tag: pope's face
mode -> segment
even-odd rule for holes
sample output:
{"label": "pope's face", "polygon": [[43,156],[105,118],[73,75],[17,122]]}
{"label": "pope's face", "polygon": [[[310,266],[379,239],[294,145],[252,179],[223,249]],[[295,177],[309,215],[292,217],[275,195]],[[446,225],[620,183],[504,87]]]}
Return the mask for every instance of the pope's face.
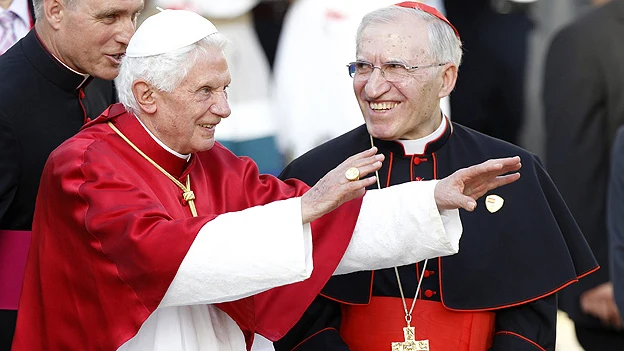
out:
{"label": "pope's face", "polygon": [[213,147],[214,143],[215,128],[222,118],[228,117],[231,111],[227,99],[226,89],[231,80],[226,59],[221,49],[211,48],[206,55],[202,53],[183,81],[172,93],[157,91],[156,96],[157,112],[150,118],[151,130],[158,138],[168,146],[179,153],[186,154],[208,150]]}
{"label": "pope's face", "polygon": [[137,16],[143,7],[143,0],[73,0],[69,5],[66,0],[61,14],[55,43],[56,47],[51,49],[65,64],[76,71],[111,81],[118,75],[121,56],[124,54],[129,41],[135,30]]}
{"label": "pope's face", "polygon": [[[423,137],[433,132],[440,123],[441,117],[439,108],[440,90],[443,84],[441,67],[431,67],[408,72],[406,76],[392,82],[386,80],[379,69],[375,69],[368,77],[355,76],[353,84],[355,94],[370,134],[375,137],[383,140],[414,139]],[[400,63],[410,66],[421,66],[441,63],[432,61],[428,54],[429,41],[426,24],[421,21],[415,23],[414,19],[403,18],[392,23],[382,24],[372,24],[365,28],[357,49],[357,60],[369,62],[377,66],[387,63]]]}

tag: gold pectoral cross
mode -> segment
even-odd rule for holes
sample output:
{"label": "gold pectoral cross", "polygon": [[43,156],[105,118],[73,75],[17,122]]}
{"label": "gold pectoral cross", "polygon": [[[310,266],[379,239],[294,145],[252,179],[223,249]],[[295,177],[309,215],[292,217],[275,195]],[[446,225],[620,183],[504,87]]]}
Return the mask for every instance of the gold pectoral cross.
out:
{"label": "gold pectoral cross", "polygon": [[405,342],[392,342],[392,351],[429,351],[429,340],[415,340],[415,328],[408,325],[408,326],[403,328]]}

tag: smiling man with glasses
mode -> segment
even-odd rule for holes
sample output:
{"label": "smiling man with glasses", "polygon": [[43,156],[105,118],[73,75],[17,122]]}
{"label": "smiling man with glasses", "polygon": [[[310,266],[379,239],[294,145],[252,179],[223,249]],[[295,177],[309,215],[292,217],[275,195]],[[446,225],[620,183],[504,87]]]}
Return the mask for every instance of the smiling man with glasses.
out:
{"label": "smiling man with glasses", "polygon": [[[454,89],[462,56],[462,46],[458,32],[445,17],[433,8],[417,2],[404,2],[374,11],[364,17],[357,32],[355,61],[347,65],[365,124],[316,148],[292,162],[282,173],[281,178],[298,178],[312,185],[347,156],[375,145],[386,156],[375,183],[370,189],[392,187],[402,183],[441,178],[462,167],[494,157],[520,154],[525,171],[518,182],[489,193],[473,212],[461,212],[464,233],[459,254],[395,268],[355,273],[332,277],[314,303],[291,332],[275,344],[277,350],[349,350],[368,351],[387,350],[520,351],[555,350],[557,300],[554,293],[598,268],[593,256],[575,222],[538,158],[521,148],[484,135],[450,121],[440,110],[440,99],[450,95]],[[374,214],[380,219],[396,216],[389,210]]]}

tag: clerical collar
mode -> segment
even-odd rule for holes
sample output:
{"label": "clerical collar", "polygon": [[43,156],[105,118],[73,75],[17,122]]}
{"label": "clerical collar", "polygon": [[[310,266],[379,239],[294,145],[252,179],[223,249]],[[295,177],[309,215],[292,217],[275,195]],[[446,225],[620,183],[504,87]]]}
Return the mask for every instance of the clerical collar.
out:
{"label": "clerical collar", "polygon": [[72,72],[83,77],[83,79],[80,83],[76,88],[76,89],[80,89],[85,83],[89,79],[90,75],[81,73],[74,70],[68,66],[63,62],[51,53],[50,53],[57,61],[67,69]]}
{"label": "clerical collar", "polygon": [[138,116],[134,115],[134,116],[154,141],[158,144],[164,149],[170,153],[182,159],[184,159],[188,162],[190,160],[191,154],[182,154],[177,152],[166,145],[153,134],[145,125]]}
{"label": "clerical collar", "polygon": [[33,29],[20,41],[24,54],[32,65],[36,68],[37,72],[43,76],[49,81],[56,85],[66,92],[74,92],[83,87],[91,81],[93,77],[78,73],[70,69],[55,57],[46,47],[39,37],[35,29]]}
{"label": "clerical collar", "polygon": [[424,137],[418,139],[412,140],[398,140],[396,141],[402,144],[406,155],[415,154],[419,155],[424,154],[427,147],[430,143],[438,139],[445,133],[448,122],[446,117],[442,115],[442,119],[439,127],[432,133]]}

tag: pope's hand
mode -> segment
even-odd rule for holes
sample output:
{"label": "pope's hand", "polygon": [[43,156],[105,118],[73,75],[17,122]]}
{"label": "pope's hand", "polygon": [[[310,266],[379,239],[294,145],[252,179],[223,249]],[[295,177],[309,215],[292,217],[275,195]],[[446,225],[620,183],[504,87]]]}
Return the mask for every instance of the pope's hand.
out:
{"label": "pope's hand", "polygon": [[[380,169],[385,156],[381,154],[376,154],[378,148],[374,147],[365,151],[352,156],[329,172],[302,196],[301,202],[302,212],[302,223],[308,223],[335,209],[345,202],[364,195],[366,187],[376,182],[376,176],[364,177]],[[360,180],[349,181],[345,175],[346,171],[353,167],[358,168]]]}
{"label": "pope's hand", "polygon": [[[514,182],[520,178],[520,174],[515,172],[521,168],[521,162],[519,156],[514,157],[488,160],[480,164],[458,170],[449,176],[439,181],[435,188],[434,195],[438,209],[442,210],[462,208],[468,211],[473,211],[477,206],[476,200],[492,189]],[[516,173],[506,174],[510,172]]]}

